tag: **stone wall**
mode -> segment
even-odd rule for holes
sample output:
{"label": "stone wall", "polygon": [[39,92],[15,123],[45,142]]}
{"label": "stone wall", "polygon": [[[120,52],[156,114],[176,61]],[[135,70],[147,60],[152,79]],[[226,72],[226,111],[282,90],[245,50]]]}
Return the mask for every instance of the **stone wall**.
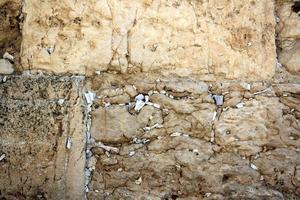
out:
{"label": "stone wall", "polygon": [[278,16],[277,21],[278,19],[277,35],[278,33],[278,43],[279,49],[278,48],[279,55],[278,53],[279,60],[290,73],[298,75],[300,74],[300,56],[299,58],[300,52],[300,22],[299,17],[300,1],[279,1],[276,8],[276,12]]}
{"label": "stone wall", "polygon": [[175,199],[179,200],[202,199],[218,200],[225,199],[300,199],[300,122],[299,29],[300,22],[299,1],[291,0],[184,0],[180,1],[172,0],[86,0],[76,1],[0,0],[0,57],[0,74],[5,72],[5,62],[17,70],[11,75],[1,75],[0,90],[0,199]]}
{"label": "stone wall", "polygon": [[[1,159],[0,167],[1,171],[0,176],[0,197],[3,199],[83,199],[84,183],[84,174],[85,156],[84,151],[85,143],[83,117],[83,103],[81,99],[81,93],[83,81],[82,77],[75,78],[42,76],[41,77],[23,76],[10,76],[7,78],[1,77],[0,90],[1,97],[0,110],[0,154],[6,156]],[[69,137],[72,144],[69,149],[67,144]]]}
{"label": "stone wall", "polygon": [[25,69],[42,69],[58,73],[72,72],[70,73],[91,74],[96,70],[105,71],[110,70],[123,73],[140,71],[145,72],[159,72],[166,75],[194,76],[201,79],[212,80],[216,78],[227,79],[237,79],[253,80],[270,79],[274,73],[275,59],[275,38],[274,4],[272,0],[262,1],[237,1],[233,2],[225,1],[168,1],[130,0],[126,1],[106,0],[94,1],[87,0],[74,2],[67,0],[62,3],[51,1],[25,0],[23,10],[26,16],[22,34],[22,64]]}
{"label": "stone wall", "polygon": [[[298,172],[300,156],[299,147],[300,129],[299,84],[279,84],[255,82],[248,83],[236,81],[226,81],[211,83],[177,77],[167,78],[149,77],[141,79],[132,76],[101,74],[91,80],[90,86],[98,96],[93,105],[91,133],[96,143],[101,142],[115,150],[108,151],[95,145],[92,149],[93,154],[91,167],[93,171],[88,195],[88,199],[292,199],[300,196],[300,177]],[[149,101],[138,111],[135,106],[137,102],[135,97],[142,94],[149,97]],[[212,98],[212,94],[224,97],[224,105],[217,106]]]}

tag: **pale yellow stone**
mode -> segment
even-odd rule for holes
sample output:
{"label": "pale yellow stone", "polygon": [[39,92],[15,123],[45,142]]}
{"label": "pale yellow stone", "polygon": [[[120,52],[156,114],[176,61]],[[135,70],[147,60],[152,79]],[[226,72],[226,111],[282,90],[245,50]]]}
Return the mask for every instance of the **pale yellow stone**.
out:
{"label": "pale yellow stone", "polygon": [[[123,73],[128,73],[128,66],[139,69],[144,72],[158,72],[165,75],[175,74],[184,77],[188,76],[203,77],[210,75],[220,79],[234,79],[257,80],[271,78],[274,73],[275,59],[275,34],[274,8],[273,1],[206,1],[177,1],[155,0],[151,1],[129,0],[120,1],[114,0],[88,0],[76,1],[64,0],[60,3],[49,1],[25,0],[23,10],[26,15],[23,28],[22,57],[22,64],[25,69],[42,69],[58,73],[68,73],[93,74],[97,70],[103,71],[112,70]],[[54,48],[53,53],[49,54],[46,48]]]}

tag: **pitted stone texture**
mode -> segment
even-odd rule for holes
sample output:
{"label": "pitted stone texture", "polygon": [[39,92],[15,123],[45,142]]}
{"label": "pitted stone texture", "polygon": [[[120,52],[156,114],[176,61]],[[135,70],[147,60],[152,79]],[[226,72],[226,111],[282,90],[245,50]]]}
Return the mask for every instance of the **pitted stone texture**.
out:
{"label": "pitted stone texture", "polygon": [[17,0],[0,0],[0,59],[4,57],[2,56],[7,52],[14,56],[14,61],[16,66],[19,68],[20,51],[21,41],[21,32],[20,30],[22,18],[21,13],[21,1]]}
{"label": "pitted stone texture", "polygon": [[275,188],[285,192],[293,194],[299,198],[300,194],[300,154],[299,150],[279,148],[274,150],[262,153],[258,159],[254,161],[255,165],[257,166],[259,170],[266,180],[267,183]]}
{"label": "pitted stone texture", "polygon": [[22,52],[21,59],[22,64],[25,69],[43,69],[59,73],[65,73],[70,72],[84,74],[86,68],[92,69],[97,66],[101,70],[105,70],[112,57],[112,50],[111,46],[112,38],[112,31],[111,12],[108,4],[104,0],[100,1],[75,1],[67,0],[62,2],[27,0],[24,1],[23,12],[26,16],[23,28]]}
{"label": "pitted stone texture", "polygon": [[133,138],[138,132],[141,127],[136,123],[136,117],[131,115],[127,110],[126,107],[113,107],[109,108],[101,108],[95,111],[92,116],[94,120],[93,119],[92,125],[92,129],[91,131],[93,136],[96,140],[100,140],[104,142],[120,142],[126,140],[126,138]]}
{"label": "pitted stone texture", "polygon": [[255,100],[246,101],[244,108],[229,108],[229,110],[222,113],[220,119],[216,123],[216,132],[215,136],[216,138],[216,142],[221,146],[232,147],[227,149],[238,150],[242,154],[246,156],[254,155],[261,151],[264,145],[268,144],[271,137],[279,134],[279,123],[282,119],[282,111],[283,105],[280,104],[277,98],[259,98]]}
{"label": "pitted stone texture", "polygon": [[279,38],[279,49],[278,54],[279,62],[282,63],[285,68],[291,73],[296,75],[300,75],[300,20],[299,11],[298,13],[293,10],[293,6],[300,2],[299,1],[293,0],[287,1],[278,1],[276,7],[276,12],[278,16],[279,23],[278,24],[277,30]]}
{"label": "pitted stone texture", "polygon": [[[84,186],[83,180],[84,158],[84,129],[81,102],[81,90],[83,83],[83,79],[79,77],[70,78],[42,76],[38,77],[30,76],[9,76],[4,83],[0,84],[1,97],[0,102],[1,137],[0,154],[6,154],[5,159],[0,162],[0,197],[6,199],[34,199],[38,198],[55,199],[82,199],[84,194],[83,190]],[[66,150],[66,141],[69,136],[72,141],[72,146],[70,150]],[[64,99],[63,104],[59,103],[58,99]]]}
{"label": "pitted stone texture", "polygon": [[25,69],[42,69],[58,73],[64,72],[93,74],[97,70],[103,71],[112,70],[124,73],[132,73],[137,71],[150,72],[157,72],[167,75],[175,74],[183,77],[191,76],[200,77],[204,80],[213,80],[217,77],[224,79],[245,79],[254,80],[271,78],[274,73],[275,57],[275,46],[274,41],[275,25],[273,12],[274,8],[273,1],[237,1],[233,2],[221,1],[174,1],[124,0],[126,1],[108,0],[93,1],[87,0],[74,2],[69,0],[65,0],[61,3],[32,0],[25,0],[23,11],[26,16],[23,29],[22,56],[22,64]]}
{"label": "pitted stone texture", "polygon": [[[89,188],[88,199],[218,199],[272,199],[299,199],[299,148],[300,144],[299,101],[299,84],[295,83],[275,84],[268,82],[255,82],[225,81],[208,84],[192,79],[184,79],[176,77],[153,77],[141,78],[142,74],[128,75],[112,75],[104,73],[92,80],[91,85],[99,97],[94,103],[92,136],[106,145],[118,148],[119,152],[108,152],[95,146],[92,150],[95,163]],[[134,103],[134,94],[148,94],[150,103],[154,103],[160,106],[146,105],[138,112],[133,112],[130,103]],[[216,106],[212,97],[213,93],[224,96],[224,105]],[[126,104],[115,103],[115,97],[131,96]],[[146,129],[157,123],[162,126],[151,129]],[[245,103],[241,108],[235,105],[241,102]],[[239,101],[233,101],[236,97]],[[100,129],[105,126],[105,130]]]}

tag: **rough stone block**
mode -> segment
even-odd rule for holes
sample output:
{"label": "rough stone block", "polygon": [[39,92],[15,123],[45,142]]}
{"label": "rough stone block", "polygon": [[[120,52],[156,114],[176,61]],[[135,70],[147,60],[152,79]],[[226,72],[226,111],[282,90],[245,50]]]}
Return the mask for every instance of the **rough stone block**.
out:
{"label": "rough stone block", "polygon": [[70,72],[84,74],[91,74],[98,70],[102,71],[113,70],[124,73],[137,71],[150,72],[159,72],[166,75],[175,74],[186,77],[191,76],[199,77],[203,79],[213,79],[213,77],[224,79],[241,79],[254,80],[267,79],[273,77],[276,57],[275,50],[275,36],[274,8],[273,1],[244,1],[240,0],[233,3],[225,1],[186,1],[169,1],[127,0],[123,1],[111,0],[102,0],[98,1],[90,0],[76,1],[64,0],[62,4],[52,1],[25,0],[23,11],[26,16],[23,27],[22,56],[22,64],[25,69],[42,69],[58,73]]}
{"label": "rough stone block", "polygon": [[[7,52],[14,56],[14,63],[19,69],[20,57],[21,36],[21,32],[20,27],[21,26],[20,22],[22,21],[21,8],[21,1],[17,0],[0,0],[0,59],[4,57],[2,56]],[[0,74],[2,70],[3,69],[0,69]]]}
{"label": "rough stone block", "polygon": [[[157,77],[148,77],[140,80],[141,75],[130,76],[118,74],[113,76],[103,73],[97,78],[93,78],[91,85],[99,97],[94,104],[94,110],[92,116],[92,137],[107,145],[106,148],[92,147],[93,154],[91,167],[93,171],[89,185],[90,190],[87,195],[89,199],[216,199],[299,199],[299,148],[300,144],[299,101],[299,84],[295,83],[275,84],[256,82],[249,83],[237,81],[224,81],[211,83],[210,86],[192,79],[183,79],[174,77],[158,81]],[[137,113],[132,111],[132,105],[135,99],[133,95],[126,104],[113,103],[115,95],[123,96],[127,93],[134,94],[148,94],[150,105],[146,105]],[[222,95],[225,103],[217,106],[213,99],[213,94]],[[161,126],[151,128],[156,123]],[[106,151],[111,148],[118,150]],[[160,106],[154,108],[154,103]]]}
{"label": "rough stone block", "polygon": [[[6,199],[83,199],[84,195],[84,165],[85,161],[84,146],[85,142],[84,137],[83,110],[81,99],[81,91],[83,83],[83,77],[75,77],[71,78],[42,76],[7,76],[5,82],[0,83],[0,155],[6,155],[4,159],[0,161],[0,197]],[[72,144],[70,149],[66,148],[67,138],[71,138]]]}
{"label": "rough stone block", "polygon": [[291,74],[300,75],[300,30],[299,1],[279,1],[276,6],[278,25],[277,29],[278,35],[278,55],[279,61]]}

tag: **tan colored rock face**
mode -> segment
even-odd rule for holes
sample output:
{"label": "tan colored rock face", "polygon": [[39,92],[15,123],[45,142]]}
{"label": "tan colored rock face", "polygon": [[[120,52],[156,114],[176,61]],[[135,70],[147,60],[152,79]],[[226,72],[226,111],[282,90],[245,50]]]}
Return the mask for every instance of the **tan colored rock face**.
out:
{"label": "tan colored rock face", "polygon": [[[1,198],[8,199],[83,199],[84,195],[83,189],[84,185],[84,166],[85,162],[84,155],[84,128],[80,95],[82,84],[82,78],[66,78],[43,76],[39,77],[25,76],[9,76],[5,81],[0,83],[0,96],[0,156],[4,154],[5,158],[0,160],[0,184]],[[67,138],[71,138],[71,144],[70,149],[66,149],[66,144]],[[58,101],[61,99],[65,101]]]}
{"label": "tan colored rock face", "polygon": [[21,39],[21,32],[20,30],[22,18],[21,13],[21,1],[17,0],[0,0],[0,59],[4,57],[2,56],[7,52],[14,56],[15,57],[14,61],[16,66],[20,67],[19,66]]}
{"label": "tan colored rock face", "polygon": [[[148,77],[143,79],[139,79],[143,74],[128,75],[103,73],[94,78],[90,84],[100,98],[93,103],[94,109],[92,119],[92,138],[118,150],[110,153],[96,147],[92,148],[94,163],[94,168],[89,185],[90,191],[87,195],[88,199],[165,199],[251,199],[291,199],[300,195],[299,166],[300,124],[298,119],[300,115],[299,84],[248,83],[237,81],[225,81],[208,84],[190,79],[184,79],[175,77],[167,78]],[[132,111],[131,104],[136,94],[149,94],[149,102],[159,105],[158,109],[151,104],[146,105],[137,113]],[[216,106],[211,94],[218,94],[224,96],[224,104]],[[161,126],[147,129],[156,123]],[[121,101],[115,101],[117,95]],[[122,102],[128,98],[128,102]]]}
{"label": "tan colored rock face", "polygon": [[107,64],[110,62],[112,54],[111,43],[112,31],[111,14],[108,5],[102,1],[78,1],[74,3],[74,1],[66,1],[62,2],[25,0],[23,10],[26,15],[26,18],[23,29],[22,56],[22,65],[27,69],[43,69],[59,73],[70,72],[83,74],[86,68],[95,68],[103,70],[107,69]]}
{"label": "tan colored rock face", "polygon": [[64,3],[50,2],[42,2],[35,0],[26,0],[23,10],[26,15],[23,31],[22,56],[22,66],[27,69],[43,69],[59,73],[67,72],[92,74],[96,70],[115,70],[124,73],[140,70],[144,72],[159,71],[165,75],[172,74],[183,76],[193,75],[202,78],[209,78],[216,77],[230,79],[236,78],[253,80],[270,78],[274,72],[275,54],[273,5],[272,1],[239,1],[232,3],[221,1],[137,1],[118,1],[114,0],[88,1],[64,1]]}
{"label": "tan colored rock face", "polygon": [[[12,64],[16,61],[21,27],[23,38],[21,52],[23,69],[29,71],[20,76],[10,75],[0,77],[0,199],[130,199],[176,199],[181,200],[266,199],[279,200],[300,198],[300,104],[299,55],[299,7],[295,10],[295,0],[68,0],[0,0],[0,62],[0,73],[13,73]],[[284,65],[273,78],[276,58]],[[60,74],[60,76],[45,76],[37,69]],[[80,77],[68,75],[87,74],[85,81]],[[279,47],[275,55],[275,38]],[[17,9],[22,5],[22,13]],[[16,73],[21,68],[16,65]],[[8,52],[2,59],[2,53]],[[32,72],[39,75],[27,75]]]}
{"label": "tan colored rock face", "polygon": [[296,5],[296,1],[286,1],[277,4],[277,12],[279,19],[278,27],[279,45],[280,49],[278,56],[279,60],[288,71],[293,74],[298,75],[300,74],[300,18],[299,13],[292,7]]}

